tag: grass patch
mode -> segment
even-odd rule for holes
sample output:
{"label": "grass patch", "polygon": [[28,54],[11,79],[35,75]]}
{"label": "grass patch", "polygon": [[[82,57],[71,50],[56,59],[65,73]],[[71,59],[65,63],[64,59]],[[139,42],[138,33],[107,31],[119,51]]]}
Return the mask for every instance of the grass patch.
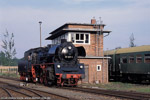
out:
{"label": "grass patch", "polygon": [[79,86],[94,87],[98,87],[103,89],[112,90],[129,91],[134,91],[139,92],[150,93],[150,83],[149,85],[137,84],[126,83],[118,82],[110,82],[107,84],[80,84]]}
{"label": "grass patch", "polygon": [[15,78],[19,78],[20,76],[18,74],[14,73],[0,73],[0,76],[11,77]]}

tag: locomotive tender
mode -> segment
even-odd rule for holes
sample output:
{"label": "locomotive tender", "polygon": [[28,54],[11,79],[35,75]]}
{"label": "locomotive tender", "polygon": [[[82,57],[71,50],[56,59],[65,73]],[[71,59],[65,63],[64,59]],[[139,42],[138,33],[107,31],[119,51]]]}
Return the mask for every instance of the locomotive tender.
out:
{"label": "locomotive tender", "polygon": [[109,61],[109,80],[113,80],[111,79],[118,81],[116,80],[128,81],[141,82],[145,80],[149,80],[150,83],[150,45],[146,45],[144,46],[132,47],[128,48],[114,49],[116,50],[105,51],[105,56],[109,56],[112,58]]}
{"label": "locomotive tender", "polygon": [[47,47],[42,47],[31,49],[25,52],[24,56],[24,60],[19,62],[18,65],[18,71],[20,75],[20,80],[29,81],[38,82],[42,83],[46,85],[55,85],[62,86],[67,85],[72,86],[76,86],[79,80],[80,80],[86,77],[85,76],[84,64],[78,62],[78,56],[86,56],[85,49],[82,47],[75,47],[71,42],[67,42],[65,39],[61,39],[61,44],[51,45],[45,46]]}

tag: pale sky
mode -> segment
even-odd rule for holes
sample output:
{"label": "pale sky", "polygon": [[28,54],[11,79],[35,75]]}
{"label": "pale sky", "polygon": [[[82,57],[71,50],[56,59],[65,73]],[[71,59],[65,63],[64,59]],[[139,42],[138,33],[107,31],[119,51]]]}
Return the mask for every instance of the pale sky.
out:
{"label": "pale sky", "polygon": [[[109,49],[113,49],[118,46],[125,47],[129,47],[129,37],[133,32],[135,39],[135,43],[137,46],[144,45],[150,45],[149,37],[150,37],[150,0],[0,0],[0,45],[3,43],[1,41],[2,37],[2,33],[5,33],[7,28],[9,33],[14,33],[15,37],[15,46],[17,50],[17,57],[19,58],[23,57],[25,51],[31,48],[38,47],[39,45],[40,34],[39,31],[39,21],[42,21],[42,45],[44,46],[52,42],[44,40],[44,39],[49,36],[49,33],[57,28],[62,25],[69,22],[78,23],[90,23],[91,18],[95,17],[97,19],[102,16],[103,23],[106,24],[105,30],[109,30],[112,31],[110,35],[104,38],[104,50]],[[0,46],[0,51],[2,49]]]}

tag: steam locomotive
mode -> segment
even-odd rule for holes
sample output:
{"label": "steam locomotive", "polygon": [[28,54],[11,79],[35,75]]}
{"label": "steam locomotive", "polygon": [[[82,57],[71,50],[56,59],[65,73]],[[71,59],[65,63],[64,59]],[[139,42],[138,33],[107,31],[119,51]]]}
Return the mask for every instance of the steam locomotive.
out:
{"label": "steam locomotive", "polygon": [[61,40],[61,44],[52,45],[52,44],[45,47],[41,47],[35,48],[29,50],[24,53],[24,60],[20,61],[18,64],[18,71],[20,75],[20,80],[26,81],[39,82],[46,85],[55,85],[62,86],[66,85],[71,86],[76,86],[79,80],[81,80],[85,78],[85,75],[84,64],[78,62],[78,56],[86,56],[86,54],[85,50],[82,46],[78,47],[75,47],[71,42],[67,42],[65,39]]}

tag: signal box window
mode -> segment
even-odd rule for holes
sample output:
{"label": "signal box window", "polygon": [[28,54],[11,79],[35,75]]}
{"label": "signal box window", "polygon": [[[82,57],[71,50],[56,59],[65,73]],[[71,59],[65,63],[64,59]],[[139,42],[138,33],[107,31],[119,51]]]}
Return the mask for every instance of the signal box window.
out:
{"label": "signal box window", "polygon": [[89,34],[85,34],[85,43],[89,43]]}
{"label": "signal box window", "polygon": [[122,63],[127,63],[127,57],[122,57]]}
{"label": "signal box window", "polygon": [[145,54],[144,59],[145,64],[146,63],[150,63],[150,54]]}
{"label": "signal box window", "polygon": [[136,58],[136,63],[142,63],[142,56],[141,55],[137,55]]}
{"label": "signal box window", "polygon": [[84,43],[84,34],[76,34],[76,43]]}
{"label": "signal box window", "polygon": [[76,40],[79,40],[79,34],[76,34]]}
{"label": "signal box window", "polygon": [[134,63],[134,56],[132,55],[133,56],[129,56],[129,63]]}
{"label": "signal box window", "polygon": [[87,33],[72,33],[71,36],[71,41],[74,43],[79,44],[83,43],[81,44],[85,43],[83,44],[89,44],[90,36],[89,35],[91,34]]}

